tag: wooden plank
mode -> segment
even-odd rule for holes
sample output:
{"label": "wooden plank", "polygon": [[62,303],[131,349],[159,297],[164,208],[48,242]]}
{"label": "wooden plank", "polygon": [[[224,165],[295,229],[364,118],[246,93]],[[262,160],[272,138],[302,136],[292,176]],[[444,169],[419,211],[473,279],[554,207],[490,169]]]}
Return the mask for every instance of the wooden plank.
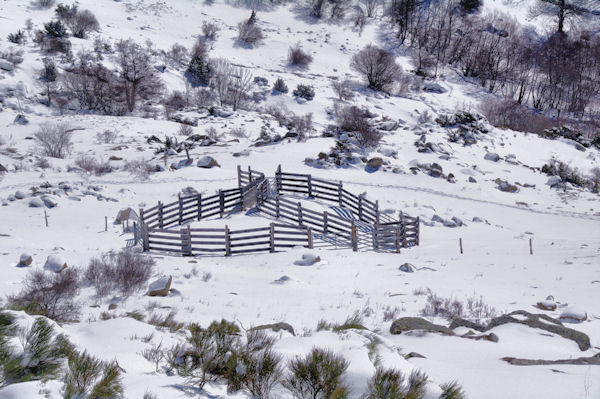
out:
{"label": "wooden plank", "polygon": [[310,175],[306,174],[290,173],[286,172],[280,172],[280,175],[283,177],[287,176],[300,177],[306,178],[306,177]]}
{"label": "wooden plank", "polygon": [[304,235],[303,239],[301,239],[290,237],[279,237],[275,236],[275,238],[276,246],[278,241],[293,242],[299,242],[301,241],[302,243],[307,242],[306,235],[304,232],[303,237]]}
{"label": "wooden plank", "polygon": [[162,251],[162,252],[181,253],[181,249],[173,248],[168,248],[157,246],[151,246],[150,245],[149,250]]}
{"label": "wooden plank", "polygon": [[230,231],[230,234],[234,234],[247,233],[263,231],[267,231],[271,228],[267,227],[258,227],[260,228],[255,228],[239,230],[234,230]]}
{"label": "wooden plank", "polygon": [[180,248],[181,246],[181,241],[180,239],[176,241],[164,241],[155,239],[151,236],[149,240],[150,245],[156,244],[166,246],[172,246],[175,248]]}
{"label": "wooden plank", "polygon": [[193,232],[224,232],[224,228],[191,228],[190,230]]}
{"label": "wooden plank", "polygon": [[192,246],[192,251],[197,252],[222,252],[224,251],[224,247],[218,248],[210,248],[196,247]]}
{"label": "wooden plank", "polygon": [[275,224],[273,223],[271,223],[269,229],[270,232],[269,237],[270,238],[269,245],[269,250],[270,252],[274,252],[275,250],[274,240],[275,232]]}
{"label": "wooden plank", "polygon": [[229,246],[232,248],[241,247],[255,246],[260,245],[265,245],[270,244],[270,241],[268,240],[264,241],[258,241],[246,243],[233,243]]}
{"label": "wooden plank", "polygon": [[265,238],[269,238],[270,235],[268,234],[261,234],[252,236],[237,237],[233,237],[233,235],[230,239],[231,242],[238,241],[245,241],[259,239]]}

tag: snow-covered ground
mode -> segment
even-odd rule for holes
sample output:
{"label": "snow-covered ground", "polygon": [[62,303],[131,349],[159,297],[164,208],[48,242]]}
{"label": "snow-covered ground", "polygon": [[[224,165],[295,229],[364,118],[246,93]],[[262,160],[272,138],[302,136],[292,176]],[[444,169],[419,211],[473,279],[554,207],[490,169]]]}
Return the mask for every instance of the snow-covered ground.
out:
{"label": "snow-covered ground", "polygon": [[[140,353],[154,344],[171,345],[184,340],[181,334],[169,333],[124,315],[135,310],[143,314],[176,312],[176,321],[205,324],[224,318],[245,327],[280,322],[292,324],[297,336],[280,331],[275,349],[287,358],[308,352],[313,346],[328,347],[351,361],[346,377],[353,398],[359,398],[375,368],[368,349],[374,334],[380,339],[377,349],[382,365],[409,372],[416,367],[430,375],[429,397],[438,397],[440,383],[457,379],[471,398],[600,398],[600,367],[576,365],[515,366],[502,361],[502,357],[552,360],[594,356],[600,351],[600,196],[568,185],[564,190],[550,187],[539,168],[554,157],[588,174],[600,164],[600,152],[592,147],[582,152],[569,143],[496,128],[477,135],[477,143],[469,146],[448,141],[448,130],[433,121],[439,115],[477,107],[487,94],[448,71],[443,95],[423,92],[402,97],[377,95],[361,89],[353,102],[400,123],[397,129],[385,132],[380,148],[361,155],[382,157],[389,166],[369,174],[363,166],[314,168],[304,160],[329,151],[336,141],[319,133],[331,120],[329,113],[335,97],[330,87],[329,77],[348,77],[360,87],[360,79],[348,66],[351,56],[369,42],[378,43],[385,34],[384,26],[371,20],[361,34],[349,24],[314,23],[303,18],[293,3],[257,14],[267,39],[253,50],[236,44],[236,24],[249,16],[249,9],[219,2],[211,6],[190,0],[97,2],[81,0],[80,7],[92,10],[100,22],[102,36],[113,40],[130,37],[141,43],[149,39],[157,48],[166,50],[176,42],[190,48],[204,20],[215,21],[222,27],[210,57],[225,57],[272,82],[282,76],[290,88],[304,82],[316,86],[316,99],[300,105],[291,95],[268,95],[267,103],[281,104],[298,114],[313,113],[316,132],[303,142],[285,139],[273,145],[253,147],[263,125],[285,134],[273,119],[252,111],[240,111],[225,119],[203,113],[194,133],[203,134],[211,126],[224,136],[220,145],[193,148],[189,155],[196,160],[209,154],[221,165],[207,170],[193,166],[154,173],[144,180],[122,169],[125,162],[142,158],[161,165],[163,160],[145,140],[150,136],[178,136],[179,123],[136,116],[59,115],[36,102],[32,73],[41,66],[41,55],[30,40],[25,46],[25,61],[13,72],[0,71],[0,91],[16,88],[16,96],[5,95],[0,113],[0,163],[10,171],[0,176],[0,255],[2,297],[19,292],[22,280],[31,268],[42,267],[48,255],[59,254],[71,267],[86,266],[91,258],[107,251],[123,248],[134,235],[111,223],[120,209],[150,207],[158,201],[170,202],[187,186],[209,196],[221,188],[237,187],[236,165],[249,166],[272,177],[278,164],[287,172],[308,173],[321,178],[343,181],[346,189],[379,201],[380,208],[395,214],[401,211],[422,218],[420,245],[395,254],[337,248],[316,248],[321,261],[309,267],[293,264],[308,250],[299,248],[273,254],[186,258],[154,253],[157,277],[171,275],[173,291],[167,297],[151,298],[140,292],[127,298],[96,298],[92,289],[83,289],[79,298],[83,306],[80,322],[58,326],[77,347],[106,360],[116,359],[124,371],[125,397],[140,398],[147,390],[163,398],[186,397],[184,378],[159,372]],[[425,304],[427,288],[440,296],[464,300],[480,297],[501,315],[518,309],[558,317],[565,308],[545,312],[532,306],[548,297],[587,313],[586,322],[564,325],[590,335],[591,348],[582,352],[573,341],[519,324],[508,324],[492,329],[500,341],[472,340],[455,336],[390,334],[390,317],[418,316]],[[41,125],[62,120],[75,128],[73,153],[66,159],[49,159],[50,169],[35,167],[36,151],[32,137]],[[53,12],[34,9],[25,1],[11,0],[0,3],[0,37],[4,38],[31,18],[35,25],[50,20]],[[61,381],[34,381],[0,388],[0,398],[27,398],[60,396]],[[57,207],[29,207],[30,188],[47,182],[55,189],[62,181],[74,188],[69,195],[56,195]],[[112,155],[123,160],[110,161],[118,170],[100,177],[68,169],[82,153],[106,160]],[[298,41],[315,59],[307,70],[293,70],[286,65],[287,48]],[[368,330],[316,331],[318,320],[340,323],[358,311]],[[241,214],[201,223],[206,226],[265,226],[269,220]],[[487,1],[485,7],[513,11],[519,22],[540,25],[538,20],[527,19],[524,2]],[[413,174],[410,167],[436,162],[455,177],[455,184],[419,171]],[[185,88],[182,70],[169,68],[161,75],[170,90]],[[423,135],[443,151],[421,154],[413,143]],[[226,386],[209,383],[200,397],[227,397]],[[108,130],[119,132],[114,144],[97,144],[95,135]],[[453,228],[430,222],[435,214],[445,220],[459,217],[465,225]],[[497,178],[517,186],[516,193],[499,191]],[[231,128],[244,127],[248,137],[232,141]],[[73,39],[73,51],[91,46],[92,40]],[[21,253],[32,255],[31,267],[17,267]],[[397,268],[408,261],[419,269],[406,274]],[[27,114],[29,125],[13,124],[18,113]],[[103,320],[101,315],[114,302],[113,319]],[[497,163],[483,158],[489,151],[501,156]],[[26,192],[28,198],[7,200],[18,191]],[[32,323],[30,317],[18,312],[20,324]],[[409,57],[398,57],[405,69],[410,69]],[[403,358],[410,352],[420,353],[424,358]],[[169,163],[185,159],[181,154],[169,158]],[[276,397],[292,397],[280,388]],[[249,148],[248,156],[232,156]],[[154,334],[148,343],[138,338]],[[448,325],[438,317],[433,322]]]}

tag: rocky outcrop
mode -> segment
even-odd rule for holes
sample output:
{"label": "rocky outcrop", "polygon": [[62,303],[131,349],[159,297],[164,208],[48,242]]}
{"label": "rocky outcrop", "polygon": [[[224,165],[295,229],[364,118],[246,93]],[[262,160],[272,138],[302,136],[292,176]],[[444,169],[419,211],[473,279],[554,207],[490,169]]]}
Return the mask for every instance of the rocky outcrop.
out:
{"label": "rocky outcrop", "polygon": [[394,321],[390,328],[390,333],[396,335],[416,330],[421,331],[436,333],[440,333],[444,335],[454,335],[453,331],[447,327],[440,325],[434,324],[422,318],[416,317],[404,317]]}

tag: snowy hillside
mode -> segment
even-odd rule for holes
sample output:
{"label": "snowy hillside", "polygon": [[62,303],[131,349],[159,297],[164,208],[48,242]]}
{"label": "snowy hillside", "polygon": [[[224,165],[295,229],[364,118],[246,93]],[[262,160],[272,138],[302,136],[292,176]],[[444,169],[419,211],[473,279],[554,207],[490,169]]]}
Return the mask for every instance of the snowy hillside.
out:
{"label": "snowy hillside", "polygon": [[[465,66],[448,62],[419,73],[414,48],[398,42],[398,35],[379,1],[373,16],[360,18],[355,4],[346,2],[342,17],[322,20],[309,15],[305,2],[260,3],[253,23],[250,5],[227,1],[79,0],[77,10],[89,10],[100,24],[78,39],[69,34],[70,50],[50,52],[49,47],[63,48],[67,39],[37,32],[49,21],[68,20],[35,1],[0,1],[0,361],[0,398],[122,397],[127,398],[406,398],[409,390],[419,398],[599,398],[600,392],[600,140],[597,131],[598,92],[580,109],[570,111],[563,98],[534,110],[535,91],[515,108],[528,110],[525,132],[492,126],[503,111],[486,119],[479,110],[497,109],[510,84],[492,93],[489,78],[464,74]],[[142,253],[139,211],[176,201],[183,195],[212,196],[220,190],[238,188],[238,166],[264,173],[272,182],[277,169],[343,184],[344,189],[377,203],[381,214],[398,222],[401,213],[420,218],[419,245],[392,251],[376,250],[369,244],[354,252],[348,243],[316,238],[314,247],[228,256],[223,253],[191,257],[153,250]],[[346,368],[329,386],[335,392],[309,394],[292,386],[293,364],[316,348],[326,349],[346,360]],[[535,1],[484,0],[479,14],[508,13],[494,20],[500,25],[514,22],[529,40],[541,40],[557,24],[554,17],[533,12]],[[375,45],[401,67],[385,90],[368,89],[365,77],[353,65],[357,52]],[[189,223],[189,227],[239,230],[269,226],[275,220],[253,210],[249,209]],[[401,392],[374,394],[375,376],[386,369],[400,371],[407,381],[395,384]],[[136,52],[150,66],[142,84],[124,77],[123,58]],[[69,391],[86,353],[101,361],[80,392]],[[316,211],[335,211],[329,203],[301,195],[283,195]],[[261,30],[263,38],[253,43],[240,41],[239,25]],[[303,65],[290,65],[288,51],[295,46],[311,59]],[[195,339],[211,332],[216,343],[203,353]],[[280,360],[269,383],[264,376],[268,356]],[[581,16],[596,43],[600,43],[595,20]],[[137,213],[125,222],[114,221],[121,210],[131,208]],[[90,393],[96,382],[116,389],[104,394]],[[195,55],[200,66],[198,76],[189,76]],[[24,40],[14,44],[8,37],[20,30]],[[51,134],[52,148],[43,145],[42,132]],[[560,113],[570,127],[550,122]],[[302,84],[313,88],[314,96],[300,94]],[[289,91],[272,89],[280,78]],[[35,343],[44,341],[52,350],[41,351]],[[206,37],[207,26],[215,29],[215,38]],[[214,330],[230,328],[219,340]],[[57,133],[66,139],[57,150]],[[262,384],[249,383],[254,372]],[[323,6],[331,13],[338,1]]]}

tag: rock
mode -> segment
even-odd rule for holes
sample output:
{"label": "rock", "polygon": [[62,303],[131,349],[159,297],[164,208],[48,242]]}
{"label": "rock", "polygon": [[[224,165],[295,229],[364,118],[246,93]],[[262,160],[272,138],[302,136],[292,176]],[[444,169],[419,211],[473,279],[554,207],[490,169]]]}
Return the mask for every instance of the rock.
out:
{"label": "rock", "polygon": [[15,192],[14,197],[17,199],[23,199],[27,197],[27,194],[24,192],[20,190],[19,190]]}
{"label": "rock", "polygon": [[512,365],[524,366],[539,365],[600,365],[600,352],[595,355],[590,357],[584,357],[565,359],[552,360],[532,359],[522,359],[511,357],[504,357],[500,359],[505,361]]}
{"label": "rock", "polygon": [[0,173],[4,173],[8,172],[8,169],[4,166],[1,164],[0,165]]}
{"label": "rock", "polygon": [[385,156],[388,157],[396,158],[398,155],[398,151],[393,148],[389,147],[381,147],[383,148],[379,149],[379,153],[380,153]]}
{"label": "rock", "polygon": [[379,157],[375,157],[370,159],[367,161],[367,168],[373,170],[378,170],[383,164],[383,159]]}
{"label": "rock", "polygon": [[0,69],[4,70],[9,72],[14,70],[14,65],[10,62],[6,60],[2,59],[0,59]]}
{"label": "rock", "polygon": [[427,92],[428,92],[441,94],[447,92],[447,90],[439,84],[434,82],[424,83],[423,90]]}
{"label": "rock", "polygon": [[248,156],[250,153],[251,152],[247,149],[231,154],[235,157]]}
{"label": "rock", "polygon": [[485,221],[485,220],[477,216],[476,216],[472,218],[472,221],[476,223],[484,223]]}
{"label": "rock", "polygon": [[19,114],[15,117],[14,122],[16,124],[23,125],[27,125],[29,122],[28,118],[24,115],[23,114]]}
{"label": "rock", "polygon": [[505,181],[500,181],[496,183],[498,183],[498,187],[497,188],[501,191],[505,192],[514,193],[518,191],[518,187]]}
{"label": "rock", "polygon": [[436,214],[431,218],[432,222],[437,222],[444,223],[445,221],[444,219],[439,216],[439,215]]}
{"label": "rock", "polygon": [[417,270],[414,265],[413,265],[409,263],[403,263],[399,268],[400,271],[408,273],[412,273],[416,271]]}
{"label": "rock", "polygon": [[221,167],[220,166],[217,161],[213,158],[209,156],[205,156],[201,158],[197,161],[197,166],[203,168],[209,168],[216,167],[214,166]]}
{"label": "rock", "polygon": [[497,335],[493,333],[477,335],[471,331],[468,332],[468,333],[461,336],[463,338],[465,338],[475,340],[485,340],[496,343],[500,341]]}
{"label": "rock", "polygon": [[150,284],[149,289],[148,295],[152,297],[155,296],[167,296],[171,285],[172,280],[172,276],[166,276],[154,281]]}
{"label": "rock", "polygon": [[41,197],[42,202],[43,200],[44,205],[48,207],[49,208],[53,208],[57,206],[58,204],[58,203],[54,197],[46,195],[45,195]]}
{"label": "rock", "polygon": [[471,176],[469,176],[468,181],[468,182],[472,183],[476,183],[477,182],[475,178]]}
{"label": "rock", "polygon": [[485,154],[484,159],[487,160],[491,161],[496,162],[500,160],[500,156],[496,153],[493,153],[489,152]]}
{"label": "rock", "polygon": [[269,329],[275,332],[281,331],[281,330],[289,332],[291,335],[295,336],[295,332],[293,327],[288,323],[284,322],[280,322],[278,323],[262,325],[250,328],[250,330],[262,330]]}
{"label": "rock", "polygon": [[108,308],[109,312],[111,310],[115,310],[117,307],[117,305],[113,303],[111,304],[109,304]]}
{"label": "rock", "polygon": [[550,176],[545,184],[551,187],[553,187],[559,185],[561,182],[562,184],[562,179],[558,176]]}
{"label": "rock", "polygon": [[280,285],[284,284],[289,281],[292,281],[292,278],[286,275],[284,275],[279,278],[273,281],[274,284],[280,284]]}
{"label": "rock", "polygon": [[386,131],[392,131],[397,129],[398,127],[398,123],[394,121],[383,121],[385,122],[380,122],[377,126],[378,129]]}
{"label": "rock", "polygon": [[28,266],[32,264],[32,256],[26,253],[24,253],[20,255],[19,266]]}
{"label": "rock", "polygon": [[587,313],[578,309],[571,307],[564,309],[559,318],[561,321],[569,323],[580,323],[587,320]]}
{"label": "rock", "polygon": [[426,357],[416,352],[411,352],[404,356],[405,359],[416,358],[426,358]]}
{"label": "rock", "polygon": [[459,226],[452,220],[444,220],[443,223],[444,227],[453,228],[455,228]]}
{"label": "rock", "polygon": [[463,221],[459,218],[455,216],[453,218],[452,216],[452,220],[458,227],[459,225],[459,227],[464,225]]}
{"label": "rock", "polygon": [[321,261],[321,257],[317,255],[312,253],[306,253],[302,255],[302,259],[294,262],[295,265],[310,266],[316,263]]}
{"label": "rock", "polygon": [[390,333],[396,335],[409,331],[420,330],[428,332],[440,333],[444,335],[454,335],[452,330],[444,326],[434,324],[422,318],[416,317],[404,317],[394,321],[390,328]]}
{"label": "rock", "polygon": [[40,207],[44,207],[44,203],[40,198],[34,197],[32,198],[31,198],[28,205],[29,205],[29,207],[39,208]]}
{"label": "rock", "polygon": [[60,257],[57,255],[49,255],[44,265],[44,269],[53,272],[57,273],[61,271],[67,267],[67,263]]}
{"label": "rock", "polygon": [[446,179],[449,183],[456,183],[456,179],[455,176],[451,173],[449,173]]}
{"label": "rock", "polygon": [[542,310],[552,311],[556,310],[557,306],[557,305],[554,301],[550,300],[544,300],[546,301],[541,301],[536,303],[536,307]]}
{"label": "rock", "polygon": [[433,177],[439,177],[443,175],[443,171],[442,166],[436,163],[431,163],[428,167],[429,175]]}

